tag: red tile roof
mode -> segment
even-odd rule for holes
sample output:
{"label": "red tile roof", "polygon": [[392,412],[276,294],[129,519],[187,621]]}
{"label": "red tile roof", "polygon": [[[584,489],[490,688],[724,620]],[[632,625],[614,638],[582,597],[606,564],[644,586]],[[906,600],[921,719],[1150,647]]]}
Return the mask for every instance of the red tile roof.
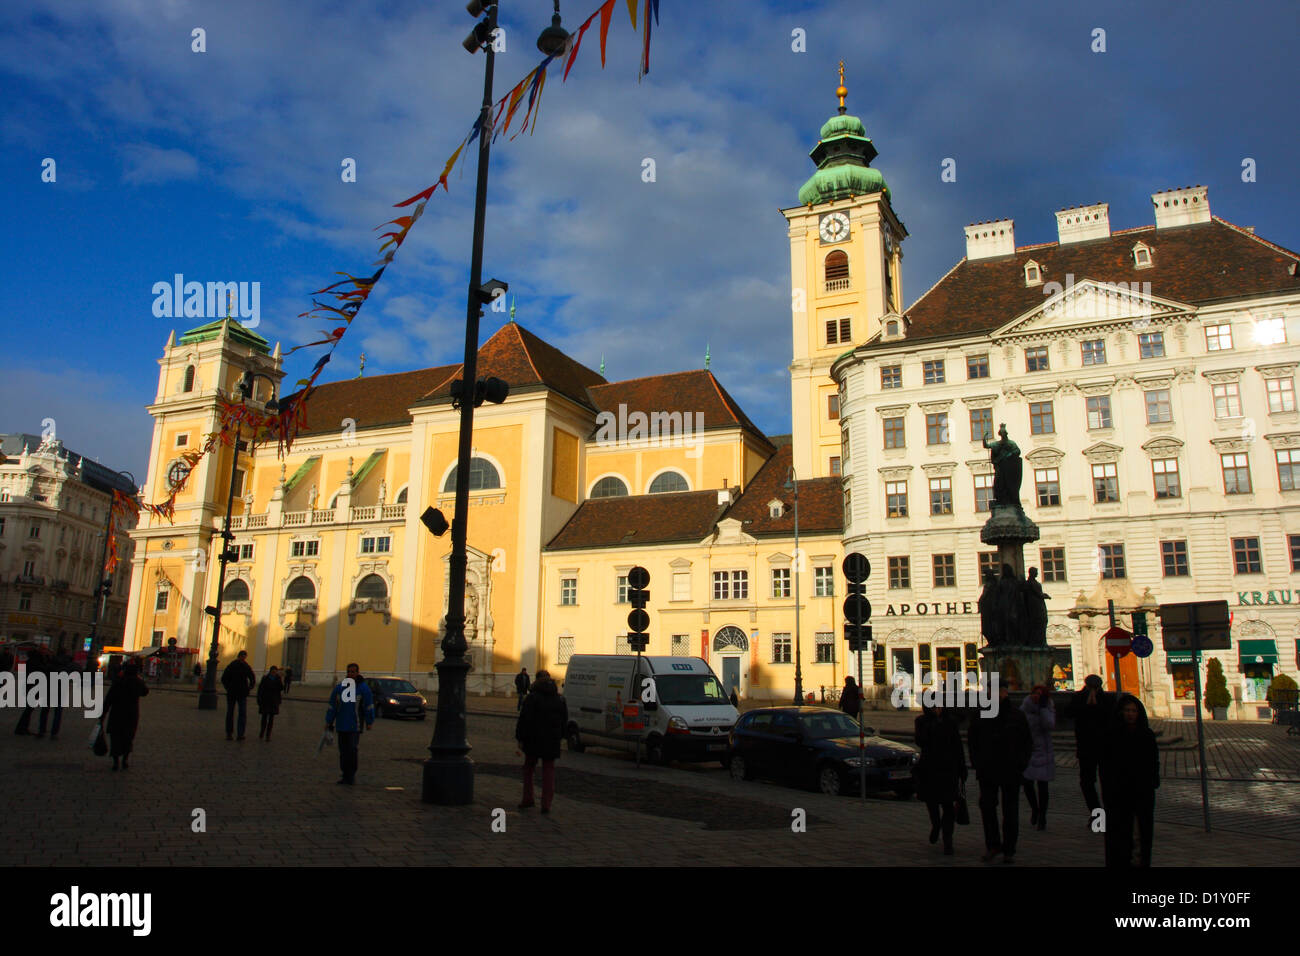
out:
{"label": "red tile roof", "polygon": [[[908,309],[908,342],[989,332],[1041,304],[1045,298],[1042,286],[1025,286],[1024,265],[1032,259],[1042,267],[1044,283],[1065,283],[1069,273],[1076,284],[1086,279],[1108,282],[1150,283],[1151,295],[1196,305],[1219,300],[1300,291],[1300,280],[1287,273],[1287,266],[1300,259],[1299,255],[1214,216],[1209,223],[1162,229],[1150,226],[1118,231],[1107,238],[1071,244],[1049,243],[1018,248],[1013,256],[973,261],[965,258]],[[1152,249],[1152,267],[1135,269],[1131,248],[1140,240]],[[885,343],[876,339],[865,347],[896,345],[898,340]]]}
{"label": "red tile roof", "polygon": [[704,431],[740,427],[770,445],[770,441],[744,413],[736,402],[708,370],[695,370],[633,379],[594,386],[590,391],[592,400],[600,411],[607,411],[617,415],[620,405],[626,405],[627,412],[662,413],[687,415],[702,414]]}
{"label": "red tile roof", "polygon": [[458,366],[442,366],[434,368],[391,374],[350,379],[318,386],[306,402],[307,425],[300,434],[309,435],[342,431],[344,419],[352,418],[358,429],[411,422],[412,418],[408,410],[426,394],[451,378]]}
{"label": "red tile roof", "polygon": [[[756,474],[739,499],[724,516],[741,520],[745,532],[756,537],[794,537],[794,493],[784,489],[792,459],[792,446],[787,444],[780,447]],[[843,533],[843,496],[841,479],[835,477],[798,480],[799,534]],[[779,498],[785,505],[784,514],[777,518],[771,518],[768,502]]]}
{"label": "red tile roof", "polygon": [[546,547],[548,551],[597,548],[632,547],[673,542],[699,542],[711,534],[722,508],[718,503],[718,490],[594,499],[585,501]]}

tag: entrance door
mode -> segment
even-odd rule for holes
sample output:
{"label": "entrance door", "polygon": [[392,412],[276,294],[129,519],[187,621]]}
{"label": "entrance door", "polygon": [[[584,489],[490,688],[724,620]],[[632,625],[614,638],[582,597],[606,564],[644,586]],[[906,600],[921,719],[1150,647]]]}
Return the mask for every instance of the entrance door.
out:
{"label": "entrance door", "polygon": [[289,637],[286,641],[284,656],[284,666],[292,669],[293,678],[295,682],[302,681],[305,674],[304,666],[306,637]]}
{"label": "entrance door", "polygon": [[901,686],[905,690],[904,705],[903,709],[911,705],[914,682],[913,674],[914,666],[914,652],[912,647],[890,648],[891,664],[891,690]]}
{"label": "entrance door", "polygon": [[740,683],[740,658],[736,656],[722,657],[722,682],[728,693],[734,691],[739,695]]}
{"label": "entrance door", "polygon": [[[1122,692],[1138,695],[1139,691],[1139,677],[1137,659],[1133,653],[1128,653],[1119,658],[1119,664]],[[1107,684],[1107,691],[1115,692],[1115,658],[1113,654],[1105,653]]]}

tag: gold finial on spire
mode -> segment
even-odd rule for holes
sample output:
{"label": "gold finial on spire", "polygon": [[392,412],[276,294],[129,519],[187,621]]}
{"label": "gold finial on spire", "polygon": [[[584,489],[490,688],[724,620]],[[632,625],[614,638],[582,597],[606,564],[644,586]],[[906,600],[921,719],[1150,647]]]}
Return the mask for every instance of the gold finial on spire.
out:
{"label": "gold finial on spire", "polygon": [[845,100],[848,91],[844,84],[844,62],[841,58],[839,62],[839,85],[836,90],[836,94],[839,99],[839,106],[838,110],[840,114],[846,113]]}

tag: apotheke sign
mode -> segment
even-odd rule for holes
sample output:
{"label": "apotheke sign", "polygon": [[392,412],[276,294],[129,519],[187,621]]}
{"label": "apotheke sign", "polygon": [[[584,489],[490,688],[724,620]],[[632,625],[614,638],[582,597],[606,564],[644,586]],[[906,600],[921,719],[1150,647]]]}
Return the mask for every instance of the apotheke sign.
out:
{"label": "apotheke sign", "polygon": [[910,614],[925,615],[945,615],[974,614],[974,602],[968,601],[960,602],[934,602],[911,604],[888,605],[885,616],[906,616]]}

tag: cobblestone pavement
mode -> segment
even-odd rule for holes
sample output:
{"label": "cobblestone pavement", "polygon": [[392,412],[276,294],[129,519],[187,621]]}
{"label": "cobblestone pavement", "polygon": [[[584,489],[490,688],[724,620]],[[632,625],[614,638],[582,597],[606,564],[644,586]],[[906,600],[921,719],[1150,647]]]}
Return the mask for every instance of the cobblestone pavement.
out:
{"label": "cobblestone pavement", "polygon": [[[224,740],[224,711],[197,711],[194,694],[160,690],[145,699],[131,770],[115,773],[86,746],[91,721],[69,713],[60,740],[12,735],[16,714],[7,710],[0,734],[0,799],[11,822],[30,818],[0,850],[0,865],[327,865],[356,862],[356,847],[365,847],[377,863],[427,865],[646,864],[982,866],[979,826],[959,828],[956,857],[945,857],[926,841],[928,822],[923,804],[886,797],[834,798],[770,783],[733,781],[719,766],[636,767],[630,757],[596,749],[561,757],[555,808],[550,816],[515,809],[521,793],[512,733],[513,703],[505,714],[470,716],[473,756],[478,765],[472,805],[440,808],[420,803],[421,766],[434,723],[381,721],[363,738],[358,786],[337,786],[337,753],[315,754],[323,723],[323,704],[301,699],[286,700],[270,744],[257,740],[254,708],[248,741]],[[1300,856],[1300,835],[1295,824],[1300,788],[1279,783],[1213,783],[1216,831],[1207,835],[1200,828],[1199,789],[1193,782],[1172,781],[1159,791],[1156,865],[1292,865]],[[1089,832],[1074,775],[1063,769],[1054,787],[1048,831],[1023,831],[1018,865],[1097,866],[1102,862],[1101,835]],[[797,810],[806,815],[806,832],[791,832]],[[192,832],[196,809],[206,816],[206,832]],[[492,821],[499,808],[507,830],[494,833]]]}

